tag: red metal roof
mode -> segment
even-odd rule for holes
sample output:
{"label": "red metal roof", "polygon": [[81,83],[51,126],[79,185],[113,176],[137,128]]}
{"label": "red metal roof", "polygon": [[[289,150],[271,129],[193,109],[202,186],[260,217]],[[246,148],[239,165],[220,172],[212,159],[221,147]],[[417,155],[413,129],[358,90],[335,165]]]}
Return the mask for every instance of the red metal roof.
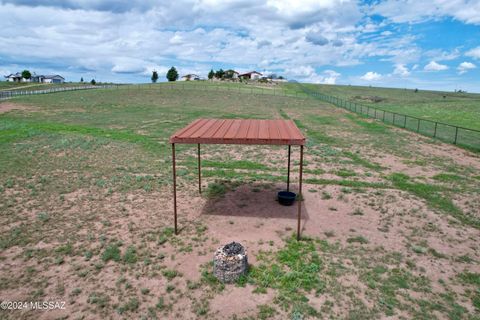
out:
{"label": "red metal roof", "polygon": [[170,143],[201,144],[253,144],[276,145],[304,145],[306,140],[304,136],[292,120],[283,120],[233,119],[197,119],[184,128],[178,131],[170,137]]}

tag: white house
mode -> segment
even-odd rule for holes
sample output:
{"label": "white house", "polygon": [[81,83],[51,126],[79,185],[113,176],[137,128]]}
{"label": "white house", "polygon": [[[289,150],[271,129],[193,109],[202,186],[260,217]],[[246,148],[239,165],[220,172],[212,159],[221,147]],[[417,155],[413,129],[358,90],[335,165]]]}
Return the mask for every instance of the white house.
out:
{"label": "white house", "polygon": [[47,83],[64,83],[66,79],[59,75],[46,75],[44,76],[40,76],[38,77],[43,77],[42,81],[38,81],[40,82]]}
{"label": "white house", "polygon": [[17,72],[16,74],[11,74],[7,76],[3,76],[5,77],[7,82],[29,82],[30,80],[22,77],[21,73]]}
{"label": "white house", "polygon": [[25,82],[46,83],[64,83],[66,79],[59,75],[38,75],[34,73],[32,74],[30,79],[27,79],[23,78],[20,72],[15,73],[17,74],[11,74],[7,76],[4,76],[8,82]]}
{"label": "white house", "polygon": [[256,71],[253,71],[245,73],[239,75],[239,77],[244,78],[242,79],[259,80],[261,78],[262,74]]}
{"label": "white house", "polygon": [[200,80],[200,77],[198,75],[194,74],[188,74],[186,75],[185,75],[181,77],[181,81],[185,81]]}

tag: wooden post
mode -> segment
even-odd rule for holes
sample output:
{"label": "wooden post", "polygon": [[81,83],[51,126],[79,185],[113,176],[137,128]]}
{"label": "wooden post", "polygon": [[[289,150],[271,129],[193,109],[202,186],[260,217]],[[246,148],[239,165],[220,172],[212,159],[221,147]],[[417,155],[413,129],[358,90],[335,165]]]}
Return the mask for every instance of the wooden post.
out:
{"label": "wooden post", "polygon": [[201,165],[200,148],[200,144],[198,144],[198,183],[199,191],[200,195],[202,193],[201,182]]}
{"label": "wooden post", "polygon": [[302,199],[302,189],[303,169],[303,145],[301,145],[300,148],[300,158],[299,179],[299,186],[298,201],[297,199],[298,205],[297,228],[297,240],[300,240],[301,219],[301,213]]}
{"label": "wooden post", "polygon": [[290,177],[290,167],[291,151],[291,145],[288,145],[288,159],[287,176],[287,191],[289,191]]}
{"label": "wooden post", "polygon": [[173,179],[173,188],[174,208],[174,226],[175,234],[178,234],[177,221],[177,207],[176,188],[176,173],[175,154],[175,145],[176,144],[172,143],[172,159]]}

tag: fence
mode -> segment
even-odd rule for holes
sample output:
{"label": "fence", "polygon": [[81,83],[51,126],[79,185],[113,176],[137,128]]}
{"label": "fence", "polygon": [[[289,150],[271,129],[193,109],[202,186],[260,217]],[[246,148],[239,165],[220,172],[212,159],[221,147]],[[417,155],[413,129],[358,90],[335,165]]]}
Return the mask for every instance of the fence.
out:
{"label": "fence", "polygon": [[325,95],[309,89],[301,85],[299,86],[309,95],[347,110],[353,112],[390,124],[427,136],[434,138],[470,149],[480,151],[480,131],[444,123],[433,121],[398,113],[393,112],[378,108],[359,104],[332,96]]}
{"label": "fence", "polygon": [[300,84],[297,84],[303,91],[290,90],[286,90],[282,88],[274,88],[257,87],[244,85],[234,86],[230,85],[226,86],[211,84],[201,84],[171,83],[173,84],[145,85],[103,85],[56,88],[32,91],[21,91],[17,92],[13,91],[0,92],[0,100],[16,96],[35,94],[44,94],[56,92],[103,88],[142,89],[149,89],[160,90],[164,89],[193,90],[204,90],[258,94],[295,97],[313,97],[358,114],[368,117],[427,136],[431,137],[477,151],[480,151],[480,131],[439,122],[419,118],[359,104],[332,96],[322,94],[312,90]]}
{"label": "fence", "polygon": [[53,93],[57,92],[72,91],[92,89],[111,88],[117,87],[120,85],[89,85],[85,86],[60,87],[38,90],[18,90],[4,91],[0,91],[0,100],[8,99],[13,97],[20,96],[30,95],[45,94]]}

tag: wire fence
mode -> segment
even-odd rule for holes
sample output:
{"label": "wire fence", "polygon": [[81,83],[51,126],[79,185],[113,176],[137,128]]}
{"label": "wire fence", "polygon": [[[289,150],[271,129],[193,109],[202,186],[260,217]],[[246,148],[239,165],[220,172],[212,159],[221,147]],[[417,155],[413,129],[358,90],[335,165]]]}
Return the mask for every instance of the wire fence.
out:
{"label": "wire fence", "polygon": [[424,119],[381,109],[356,103],[333,96],[325,95],[298,84],[302,91],[280,88],[249,85],[241,84],[237,86],[231,85],[224,85],[212,83],[168,83],[170,84],[112,85],[103,85],[50,88],[50,89],[26,91],[10,91],[0,92],[0,100],[23,95],[45,94],[59,92],[92,89],[117,89],[136,90],[140,89],[149,90],[160,90],[164,89],[179,90],[205,90],[219,92],[233,92],[255,94],[281,96],[303,98],[312,97],[352,112],[371,118],[414,132],[473,150],[480,151],[480,131],[444,123]]}
{"label": "wire fence", "polygon": [[[193,84],[183,83],[162,84],[161,88],[175,89],[180,90],[202,90],[221,91],[282,96],[296,97],[300,98],[313,97],[358,114],[381,121],[387,124],[393,125],[413,132],[437,139],[473,150],[480,151],[480,131],[435,121],[428,120],[420,118],[360,104],[346,100],[333,96],[325,95],[298,84],[302,91],[271,87],[266,87],[247,85],[241,85],[235,86],[231,85],[225,86],[213,84],[205,84],[197,83]],[[154,84],[152,88],[156,88]]]}
{"label": "wire fence", "polygon": [[411,131],[470,149],[480,151],[480,131],[435,121],[428,120],[403,114],[393,112],[378,108],[363,105],[336,97],[322,94],[300,85],[302,89],[309,95],[321,100],[355,113],[371,118]]}
{"label": "wire fence", "polygon": [[76,86],[60,87],[52,88],[37,90],[20,90],[0,91],[0,100],[3,100],[19,96],[45,94],[61,92],[69,91],[86,90],[91,89],[112,88],[116,88],[120,85],[88,85],[84,86]]}

